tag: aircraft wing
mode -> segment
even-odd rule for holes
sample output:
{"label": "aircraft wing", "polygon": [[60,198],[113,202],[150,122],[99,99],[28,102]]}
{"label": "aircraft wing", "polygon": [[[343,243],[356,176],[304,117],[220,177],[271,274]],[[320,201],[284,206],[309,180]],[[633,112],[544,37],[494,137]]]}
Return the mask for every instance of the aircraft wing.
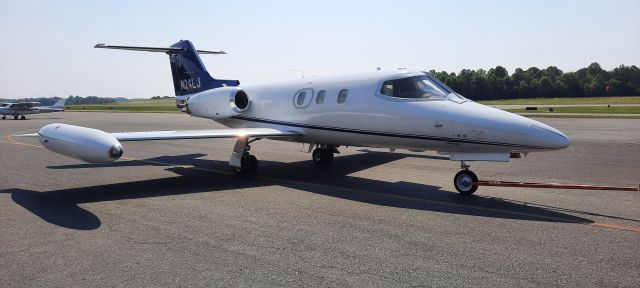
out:
{"label": "aircraft wing", "polygon": [[249,142],[249,138],[288,138],[293,140],[303,135],[303,133],[282,128],[250,128],[168,131],[133,132],[109,133],[95,129],[59,123],[52,123],[43,127],[36,133],[31,134],[11,135],[17,137],[38,137],[44,147],[59,154],[82,160],[89,163],[107,163],[117,160],[122,155],[123,151],[119,141],[175,140],[182,139],[229,138],[238,138],[230,162],[232,166],[239,167],[244,150]]}
{"label": "aircraft wing", "polygon": [[39,102],[19,102],[17,103],[11,103],[10,107],[14,109],[29,109],[39,104]]}
{"label": "aircraft wing", "polygon": [[220,129],[198,130],[166,131],[136,132],[108,133],[119,141],[136,141],[159,140],[195,139],[216,138],[234,138],[246,136],[246,137],[261,138],[282,138],[300,136],[303,134],[302,133],[291,131],[282,130],[270,128],[242,128],[238,129]]}

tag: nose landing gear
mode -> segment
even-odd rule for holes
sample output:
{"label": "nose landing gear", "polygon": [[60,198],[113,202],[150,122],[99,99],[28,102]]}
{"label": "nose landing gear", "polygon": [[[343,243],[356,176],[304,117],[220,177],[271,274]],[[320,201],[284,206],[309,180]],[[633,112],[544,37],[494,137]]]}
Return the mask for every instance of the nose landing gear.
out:
{"label": "nose landing gear", "polygon": [[472,184],[478,181],[478,177],[472,171],[468,170],[470,166],[463,161],[461,161],[461,168],[462,170],[457,173],[454,177],[454,186],[459,193],[463,195],[471,195],[477,190],[478,186]]}

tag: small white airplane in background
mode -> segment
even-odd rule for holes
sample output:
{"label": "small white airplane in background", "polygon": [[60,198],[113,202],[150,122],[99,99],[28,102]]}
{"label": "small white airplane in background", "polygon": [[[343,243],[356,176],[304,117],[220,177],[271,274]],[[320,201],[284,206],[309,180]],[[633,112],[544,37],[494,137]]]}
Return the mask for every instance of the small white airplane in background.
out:
{"label": "small white airplane in background", "polygon": [[59,99],[54,105],[50,106],[36,106],[40,104],[39,102],[29,102],[7,103],[0,103],[0,113],[2,116],[2,120],[6,119],[6,115],[13,116],[14,119],[20,119],[24,120],[26,119],[25,115],[31,114],[35,114],[56,112],[60,112],[64,111],[64,105],[67,99]]}
{"label": "small white airplane in background", "polygon": [[178,107],[192,116],[211,119],[231,128],[225,129],[117,133],[109,133],[95,129],[56,123],[43,126],[37,134],[27,134],[19,136],[37,136],[42,145],[52,151],[91,163],[102,163],[114,161],[122,156],[123,149],[119,141],[136,141],[217,138],[237,138],[229,163],[237,173],[254,173],[258,166],[257,158],[249,153],[251,143],[263,138],[308,143],[313,161],[320,164],[331,162],[339,146],[360,146],[421,151],[432,150],[461,162],[462,170],[454,176],[454,185],[458,192],[468,195],[476,191],[477,177],[464,161],[508,161],[531,152],[561,149],[570,145],[570,139],[560,131],[540,122],[474,102],[463,97],[428,73],[401,71],[375,71],[370,73],[336,77],[307,79],[261,86],[241,86],[238,80],[218,80],[210,76],[197,54],[225,54],[221,52],[195,50],[191,42],[182,40],[167,48],[95,45],[99,48],[162,52],[169,55]]}

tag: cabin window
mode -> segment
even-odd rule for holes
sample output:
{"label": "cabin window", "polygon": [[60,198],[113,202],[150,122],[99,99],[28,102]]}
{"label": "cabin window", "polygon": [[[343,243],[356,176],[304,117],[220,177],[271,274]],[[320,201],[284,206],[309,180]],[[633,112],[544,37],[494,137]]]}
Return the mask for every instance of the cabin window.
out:
{"label": "cabin window", "polygon": [[297,108],[305,108],[309,106],[311,104],[314,92],[311,88],[306,88],[298,91],[295,95],[293,99],[293,105]]}
{"label": "cabin window", "polygon": [[348,90],[349,89],[344,89],[340,90],[337,100],[337,103],[345,103],[347,98]]}
{"label": "cabin window", "polygon": [[319,91],[316,97],[316,104],[322,104],[324,101],[326,95],[326,91],[324,90],[320,90],[322,91]]}
{"label": "cabin window", "polygon": [[297,106],[303,106],[303,105],[305,101],[306,95],[306,91],[301,91],[298,95],[296,102]]}

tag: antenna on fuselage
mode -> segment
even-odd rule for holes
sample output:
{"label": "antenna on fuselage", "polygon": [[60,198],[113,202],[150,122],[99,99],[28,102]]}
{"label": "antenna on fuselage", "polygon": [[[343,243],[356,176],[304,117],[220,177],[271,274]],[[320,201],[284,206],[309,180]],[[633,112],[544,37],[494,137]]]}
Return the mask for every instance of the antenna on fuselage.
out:
{"label": "antenna on fuselage", "polygon": [[301,73],[301,77],[304,78],[304,73],[303,71],[291,68],[290,69],[290,70]]}

